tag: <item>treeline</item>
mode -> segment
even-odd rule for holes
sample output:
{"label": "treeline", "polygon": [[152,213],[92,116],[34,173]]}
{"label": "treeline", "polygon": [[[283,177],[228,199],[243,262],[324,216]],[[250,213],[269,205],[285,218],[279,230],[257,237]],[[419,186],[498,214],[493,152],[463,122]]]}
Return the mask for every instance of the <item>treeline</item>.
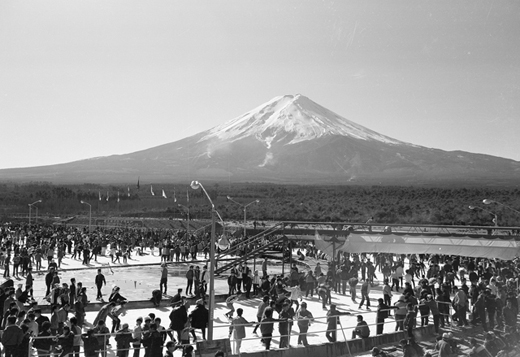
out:
{"label": "treeline", "polygon": [[[520,211],[520,188],[444,188],[422,187],[372,186],[305,186],[262,184],[210,184],[205,187],[223,219],[241,221],[244,216],[243,207],[227,199],[227,195],[242,205],[250,204],[247,208],[247,220],[278,221],[283,220],[362,223],[372,218],[375,223],[441,224],[456,225],[493,225],[492,219],[496,213],[499,226],[520,226],[520,215],[506,206],[494,203],[487,205],[483,204],[483,199],[492,199]],[[56,216],[88,214],[89,206],[79,202],[83,200],[91,205],[93,215],[114,216],[185,217],[189,209],[192,219],[210,218],[210,206],[201,189],[193,190],[186,184],[153,185],[154,197],[151,193],[151,186],[112,185],[108,186],[91,184],[75,185],[54,185],[46,183],[21,184],[0,184],[0,206],[5,217],[15,213],[28,213],[28,204],[38,200],[39,215]],[[469,205],[478,207],[470,210]],[[162,197],[163,190],[167,198]],[[259,203],[251,203],[258,199]]]}

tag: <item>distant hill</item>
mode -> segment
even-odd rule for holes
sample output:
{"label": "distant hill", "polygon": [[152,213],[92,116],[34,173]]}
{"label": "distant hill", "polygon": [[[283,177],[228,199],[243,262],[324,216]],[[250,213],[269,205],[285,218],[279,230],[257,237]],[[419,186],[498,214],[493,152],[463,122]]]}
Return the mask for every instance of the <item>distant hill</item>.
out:
{"label": "distant hill", "polygon": [[298,94],[278,97],[232,120],[208,130],[175,142],[128,154],[94,158],[63,164],[37,167],[0,170],[0,180],[33,181],[47,181],[57,183],[77,183],[81,182],[104,183],[134,182],[139,176],[148,182],[175,182],[195,180],[241,182],[259,182],[289,184],[358,184],[421,185],[425,184],[492,185],[517,185],[520,181],[520,162],[503,158],[460,151],[444,151],[403,142],[378,133],[355,123],[323,107],[304,96]]}

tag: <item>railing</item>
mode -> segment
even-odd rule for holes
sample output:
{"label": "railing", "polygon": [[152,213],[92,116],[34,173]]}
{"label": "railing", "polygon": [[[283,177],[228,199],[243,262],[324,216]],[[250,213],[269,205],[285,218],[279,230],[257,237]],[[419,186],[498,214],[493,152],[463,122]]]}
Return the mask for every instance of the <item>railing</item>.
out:
{"label": "railing", "polygon": [[[340,320],[346,318],[350,319],[355,318],[359,315],[366,315],[377,314],[377,311],[367,311],[345,314],[346,311],[339,311],[344,314],[335,317],[339,322],[339,326],[334,329],[314,330],[303,333],[303,335],[322,333],[326,333],[336,331],[336,335],[340,330],[345,342],[355,338],[348,338],[344,330],[352,331],[356,327],[344,327]],[[112,348],[108,342],[109,338],[117,336],[120,333],[93,334],[94,337],[103,337],[103,347],[97,351],[104,357],[109,350],[114,352],[136,350],[147,350],[142,345],[142,339],[137,348],[132,345],[128,348],[120,349]],[[302,333],[292,332],[292,325],[304,320],[313,323],[327,324],[327,320],[332,317],[325,316],[323,317],[317,317],[310,319],[303,319],[299,320],[296,318],[284,321],[289,323],[289,333],[285,335],[270,336],[269,338],[283,337],[287,337],[287,348],[289,347],[291,336],[301,336]],[[251,322],[247,324],[241,324],[217,325],[213,327],[216,329],[226,329],[230,331],[230,340],[233,353],[240,355],[240,351],[235,349],[237,340],[231,332],[231,327],[236,327],[241,326],[251,328],[258,325],[278,323],[282,320],[276,319],[274,322]],[[54,338],[57,336],[47,336],[45,337],[32,337],[30,340],[28,357],[35,356],[33,346],[34,340]],[[49,353],[39,350],[37,355],[41,357],[55,355],[60,352],[54,349]],[[449,308],[448,314],[441,314],[442,318],[451,317],[452,311],[452,307],[450,303],[444,302],[437,302],[441,304],[447,304]],[[241,342],[246,341],[262,340],[267,337],[257,336],[240,339]],[[158,332],[167,336],[172,337],[175,330],[165,329]],[[69,353],[69,356],[85,354],[81,349]],[[394,320],[396,324],[395,331],[406,331],[401,329],[398,323],[405,320]],[[420,325],[421,317],[418,313],[415,323],[416,326]],[[176,345],[181,347],[189,345],[196,347],[196,342],[192,342],[188,344]],[[381,324],[377,322],[366,325],[369,327],[376,327]],[[445,330],[452,330],[450,322]],[[394,307],[383,311],[395,311]],[[372,331],[370,336],[378,335]],[[431,316],[431,312],[428,316],[428,323],[429,321]],[[382,324],[389,324],[388,320]],[[131,329],[130,331],[125,333],[132,333]],[[184,329],[190,329],[189,326]],[[161,348],[165,348],[164,344]]]}

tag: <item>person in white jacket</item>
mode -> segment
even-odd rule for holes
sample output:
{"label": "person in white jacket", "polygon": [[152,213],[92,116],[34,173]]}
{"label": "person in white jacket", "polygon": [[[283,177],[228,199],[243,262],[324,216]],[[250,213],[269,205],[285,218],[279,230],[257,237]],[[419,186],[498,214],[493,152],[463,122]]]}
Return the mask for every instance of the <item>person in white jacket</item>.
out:
{"label": "person in white jacket", "polygon": [[303,299],[302,298],[302,292],[299,285],[298,284],[292,287],[286,286],[285,289],[291,293],[290,297],[291,303],[295,304],[295,313],[298,311],[299,307],[299,300]]}

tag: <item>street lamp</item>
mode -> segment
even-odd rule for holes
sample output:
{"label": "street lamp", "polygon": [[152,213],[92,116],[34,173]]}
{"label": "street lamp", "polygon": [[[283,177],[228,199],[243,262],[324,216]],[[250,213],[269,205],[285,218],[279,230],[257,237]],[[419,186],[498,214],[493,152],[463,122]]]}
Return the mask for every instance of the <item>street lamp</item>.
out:
{"label": "street lamp", "polygon": [[89,203],[82,200],[80,202],[81,204],[85,204],[89,206],[89,236],[91,233],[91,212],[92,212],[91,208],[92,208],[90,203],[89,205]]}
{"label": "street lamp", "polygon": [[501,205],[508,208],[513,211],[517,213],[518,214],[520,214],[520,211],[517,210],[503,203],[499,202],[495,200],[489,199],[484,199],[482,202],[487,205],[494,203]]}
{"label": "street lamp", "polygon": [[240,203],[234,200],[232,197],[228,196],[227,195],[227,199],[232,202],[242,207],[244,212],[244,239],[246,236],[246,223],[247,207],[251,205],[252,204],[261,202],[258,199],[251,202],[245,205],[243,205]]}
{"label": "street lamp", "polygon": [[[38,200],[32,203],[28,204],[29,208],[29,226],[31,223],[31,212],[32,206],[36,204],[37,203],[41,203],[42,201],[43,200]],[[37,213],[36,215],[36,221],[37,219]],[[38,208],[36,207],[35,207],[36,209]]]}
{"label": "street lamp", "polygon": [[467,207],[471,210],[474,210],[479,209],[490,214],[494,216],[494,221],[496,228],[498,225],[498,216],[494,212],[490,211],[478,206],[473,206],[471,205]]}
{"label": "street lamp", "polygon": [[201,188],[204,193],[209,201],[211,205],[211,229],[210,252],[210,260],[209,279],[210,277],[209,286],[209,297],[208,308],[209,312],[208,331],[208,340],[213,340],[213,324],[214,320],[215,300],[214,276],[215,266],[215,232],[216,210],[214,205],[210,197],[204,187],[200,182],[196,181],[191,181],[190,187],[195,190]]}
{"label": "street lamp", "polygon": [[180,207],[181,207],[187,210],[187,234],[189,240],[190,234],[189,230],[190,222],[189,224],[190,218],[190,208],[181,204],[177,204],[179,208]]}

